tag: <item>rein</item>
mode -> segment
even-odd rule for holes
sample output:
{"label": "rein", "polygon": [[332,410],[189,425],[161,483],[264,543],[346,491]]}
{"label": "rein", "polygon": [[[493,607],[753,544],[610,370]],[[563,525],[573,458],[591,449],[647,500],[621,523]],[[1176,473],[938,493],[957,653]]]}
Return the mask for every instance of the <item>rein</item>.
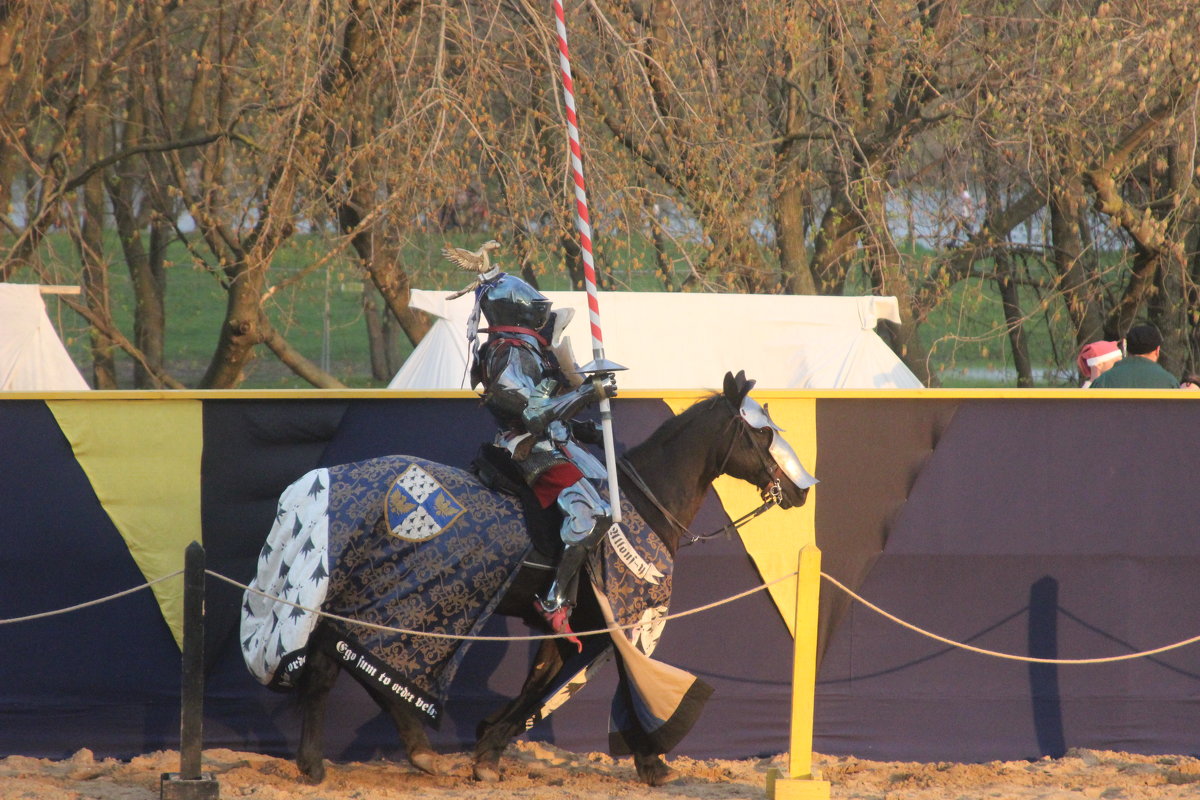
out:
{"label": "rein", "polygon": [[689,528],[678,520],[660,501],[628,460],[623,456],[618,459],[619,468],[647,498],[663,516],[665,520],[680,532],[682,540],[678,547],[683,547],[715,538],[721,535],[729,535],[763,513],[776,503],[774,494],[768,494],[760,506],[739,518],[707,534],[693,534]]}
{"label": "rein", "polygon": [[[621,456],[617,459],[618,467],[646,497],[662,515],[681,535],[680,547],[709,540],[721,535],[729,535],[780,502],[783,496],[781,484],[781,468],[763,455],[752,438],[750,426],[727,398],[723,398],[733,414],[725,427],[736,426],[741,421],[740,433],[749,439],[751,448],[772,480],[768,486],[759,488],[764,502],[760,506],[735,520],[707,534],[694,534],[668,510],[656,496],[626,457]],[[718,474],[723,474],[737,442],[733,437],[718,469]]]}

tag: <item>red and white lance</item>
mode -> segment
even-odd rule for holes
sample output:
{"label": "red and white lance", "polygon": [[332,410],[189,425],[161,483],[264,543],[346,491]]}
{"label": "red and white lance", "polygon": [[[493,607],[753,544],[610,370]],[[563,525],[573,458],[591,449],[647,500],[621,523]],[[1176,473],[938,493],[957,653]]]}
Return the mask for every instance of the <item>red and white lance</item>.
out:
{"label": "red and white lance", "polygon": [[613,522],[621,522],[621,515],[610,400],[602,392],[599,377],[601,373],[625,369],[605,358],[600,318],[595,268],[592,249],[592,234],[589,219],[583,170],[578,121],[574,97],[564,12],[561,0],[554,0],[560,59],[576,201],[576,222],[579,233],[588,303],[593,356],[593,361],[580,368],[580,372],[591,373],[601,398],[598,405],[601,421]]}

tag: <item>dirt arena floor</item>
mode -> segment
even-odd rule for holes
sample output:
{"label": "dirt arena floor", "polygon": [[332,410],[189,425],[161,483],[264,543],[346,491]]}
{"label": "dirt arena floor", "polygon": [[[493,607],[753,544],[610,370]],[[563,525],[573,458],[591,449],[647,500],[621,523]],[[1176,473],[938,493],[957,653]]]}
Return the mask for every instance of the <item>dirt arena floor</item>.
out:
{"label": "dirt arena floor", "polygon": [[[601,800],[608,797],[629,800],[723,800],[764,798],[767,771],[784,764],[782,757],[741,761],[669,759],[680,778],[656,790],[636,783],[631,761],[596,753],[576,754],[535,742],[520,742],[511,747],[503,763],[504,781],[493,786],[472,782],[467,754],[442,755],[444,776],[435,777],[417,773],[406,765],[384,762],[331,764],[324,784],[312,787],[301,782],[292,761],[230,750],[205,750],[202,768],[218,781],[220,797],[268,800],[462,800],[473,798],[504,800]],[[861,800],[962,800],[984,798],[1015,800],[1136,800],[1166,798],[1200,798],[1200,760],[1182,756],[1147,756],[1076,749],[1063,758],[978,764],[874,762],[852,758],[815,756],[815,765],[831,784],[831,797]],[[96,758],[84,748],[68,760],[56,761],[15,756],[0,759],[0,800],[149,800],[160,797],[160,775],[179,770],[179,753],[167,751],[144,755],[127,762]]]}

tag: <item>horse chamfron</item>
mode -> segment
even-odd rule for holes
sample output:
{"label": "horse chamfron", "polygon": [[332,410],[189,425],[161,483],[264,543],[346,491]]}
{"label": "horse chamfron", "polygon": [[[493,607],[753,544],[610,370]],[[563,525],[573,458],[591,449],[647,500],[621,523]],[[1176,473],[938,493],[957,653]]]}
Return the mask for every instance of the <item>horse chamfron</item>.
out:
{"label": "horse chamfron", "polygon": [[[311,471],[282,493],[274,526],[260,556],[258,575],[244,598],[241,633],[243,654],[253,675],[274,688],[299,690],[303,721],[297,763],[309,781],[324,778],[321,737],[325,701],[340,671],[350,671],[394,721],[412,763],[434,773],[438,764],[423,724],[438,724],[449,685],[468,648],[465,638],[477,633],[493,613],[516,616],[545,629],[532,600],[545,586],[548,572],[528,568],[533,549],[519,499],[486,489],[471,472],[408,456],[391,456]],[[611,647],[622,664],[610,738],[614,754],[632,754],[640,780],[656,786],[674,777],[662,758],[689,731],[710,691],[700,680],[650,658],[667,609],[674,556],[713,479],[725,473],[759,487],[767,505],[801,506],[815,480],[807,473],[764,409],[747,394],[754,382],[727,373],[723,389],[661,425],[645,442],[631,448],[622,460],[624,522],[611,528],[591,554],[587,569],[594,592],[584,592],[573,619],[578,632],[631,625],[630,631],[588,637],[588,655],[598,656]],[[514,737],[557,703],[575,646],[560,638],[544,640],[519,696],[478,723],[474,773],[482,781],[499,779],[499,756]]]}

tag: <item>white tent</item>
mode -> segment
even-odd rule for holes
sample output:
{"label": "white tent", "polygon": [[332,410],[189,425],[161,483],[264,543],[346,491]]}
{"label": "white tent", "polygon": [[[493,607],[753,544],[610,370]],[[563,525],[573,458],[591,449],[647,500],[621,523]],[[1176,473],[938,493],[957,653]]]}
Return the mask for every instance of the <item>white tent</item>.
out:
{"label": "white tent", "polygon": [[[617,377],[621,389],[700,389],[718,386],[725,371],[743,370],[763,389],[810,388],[921,388],[921,383],[874,331],[878,319],[899,322],[898,305],[894,297],[837,297],[679,293],[604,292],[599,295],[606,358],[629,368]],[[468,389],[466,329],[474,298],[471,294],[448,301],[449,292],[413,290],[411,305],[436,317],[434,325],[389,384],[389,388],[413,390]],[[575,315],[567,330],[578,363],[592,360],[587,301],[585,292],[544,292],[556,308],[574,308]]]}
{"label": "white tent", "polygon": [[35,285],[0,284],[0,391],[30,391],[85,390],[90,388],[65,349],[47,314],[39,287]]}

